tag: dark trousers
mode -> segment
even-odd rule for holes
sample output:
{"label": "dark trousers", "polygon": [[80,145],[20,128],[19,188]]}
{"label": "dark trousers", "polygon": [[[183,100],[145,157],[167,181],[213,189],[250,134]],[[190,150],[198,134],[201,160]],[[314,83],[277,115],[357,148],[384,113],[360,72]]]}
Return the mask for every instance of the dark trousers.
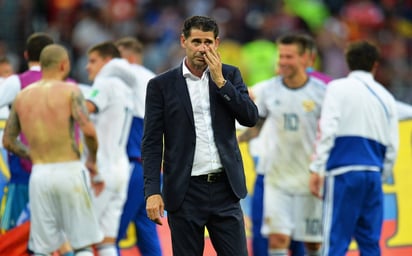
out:
{"label": "dark trousers", "polygon": [[168,221],[171,231],[173,254],[175,256],[203,256],[204,244],[205,227],[207,227],[211,241],[216,251],[218,256],[244,256],[248,255],[243,214],[238,198],[234,195],[226,178],[221,178],[214,182],[210,183],[204,179],[196,177],[192,177],[184,200],[180,208],[176,211],[172,212],[168,212]]}

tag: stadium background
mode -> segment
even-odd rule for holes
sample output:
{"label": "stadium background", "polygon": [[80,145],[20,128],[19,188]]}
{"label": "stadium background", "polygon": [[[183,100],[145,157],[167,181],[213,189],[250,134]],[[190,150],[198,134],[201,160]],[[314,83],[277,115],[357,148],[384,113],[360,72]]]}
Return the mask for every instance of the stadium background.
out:
{"label": "stadium background", "polygon": [[[146,47],[144,64],[157,73],[161,72],[179,63],[183,55],[179,45],[180,26],[185,17],[195,14],[203,14],[215,17],[221,29],[222,42],[219,51],[224,62],[235,65],[240,68],[247,85],[252,85],[273,75],[275,71],[276,47],[273,42],[278,35],[286,31],[303,30],[313,35],[318,43],[319,51],[319,60],[316,68],[336,78],[346,75],[347,69],[343,57],[343,49],[347,42],[359,39],[368,39],[377,43],[382,50],[382,61],[377,77],[394,95],[400,101],[412,104],[412,1],[374,0],[323,0],[275,0],[271,1],[261,0],[250,1],[246,0],[124,0],[17,0],[15,1],[0,1],[0,56],[6,56],[11,59],[16,71],[21,71],[26,68],[22,53],[26,36],[35,31],[43,31],[52,34],[56,41],[66,46],[70,51],[73,64],[72,76],[80,82],[88,85],[85,72],[85,50],[92,44],[126,35],[133,35],[142,40]],[[400,256],[412,255],[412,205],[408,196],[412,193],[412,155],[411,146],[412,116],[400,121],[401,149],[395,168],[392,183],[384,185],[385,199],[385,220],[381,243],[383,250],[383,256],[395,255]],[[248,190],[253,192],[254,168],[245,143],[241,145],[247,173]],[[9,175],[4,150],[0,148],[0,199]],[[171,255],[168,230],[166,225],[159,228],[165,255]],[[134,255],[135,249],[129,249],[135,238],[133,228],[129,228],[129,238],[122,241],[124,255]],[[246,214],[246,227],[250,238],[249,201],[250,194],[242,203]],[[215,255],[207,239],[205,256]],[[352,243],[350,256],[356,255],[356,245]],[[5,117],[0,117],[0,130],[4,128]]]}

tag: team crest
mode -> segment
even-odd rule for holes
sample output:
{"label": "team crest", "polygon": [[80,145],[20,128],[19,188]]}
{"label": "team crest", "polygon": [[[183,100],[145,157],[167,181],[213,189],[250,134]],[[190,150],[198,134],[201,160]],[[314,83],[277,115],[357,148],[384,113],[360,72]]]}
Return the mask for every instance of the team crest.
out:
{"label": "team crest", "polygon": [[303,109],[307,112],[311,112],[314,111],[315,107],[316,107],[316,103],[312,100],[306,100],[302,102]]}

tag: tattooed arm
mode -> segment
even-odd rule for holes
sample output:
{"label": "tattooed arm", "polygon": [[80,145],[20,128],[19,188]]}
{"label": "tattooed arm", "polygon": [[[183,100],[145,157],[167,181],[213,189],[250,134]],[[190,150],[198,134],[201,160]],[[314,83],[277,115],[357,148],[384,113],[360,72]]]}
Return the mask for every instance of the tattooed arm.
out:
{"label": "tattooed arm", "polygon": [[[72,115],[74,119],[78,124],[83,134],[84,138],[84,142],[88,150],[89,155],[87,159],[95,163],[96,161],[96,157],[98,146],[98,142],[95,128],[89,117],[89,113],[86,105],[85,100],[83,95],[79,89],[74,87],[71,97],[72,105]],[[90,170],[92,173],[98,170]]]}
{"label": "tattooed arm", "polygon": [[8,118],[4,132],[3,139],[3,144],[6,149],[11,152],[19,156],[20,157],[26,158],[30,158],[29,151],[28,147],[22,143],[21,142],[18,138],[19,135],[21,131],[20,123],[18,115],[15,109],[15,105],[13,104],[11,111]]}

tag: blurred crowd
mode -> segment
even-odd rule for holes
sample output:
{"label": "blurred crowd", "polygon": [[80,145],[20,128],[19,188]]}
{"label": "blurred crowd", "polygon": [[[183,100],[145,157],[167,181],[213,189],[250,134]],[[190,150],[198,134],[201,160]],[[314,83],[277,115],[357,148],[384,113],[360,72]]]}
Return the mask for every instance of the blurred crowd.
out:
{"label": "blurred crowd", "polygon": [[106,40],[114,40],[124,36],[134,36],[140,39],[145,45],[144,65],[155,72],[160,73],[181,62],[183,55],[179,42],[181,25],[186,17],[193,15],[206,15],[214,17],[219,24],[222,43],[220,53],[227,63],[239,66],[244,74],[246,82],[249,85],[273,75],[276,49],[273,42],[281,34],[287,31],[306,31],[315,37],[318,45],[319,57],[317,69],[335,78],[344,77],[348,71],[344,58],[343,49],[348,42],[359,39],[369,39],[380,46],[382,59],[377,79],[386,86],[398,100],[412,104],[412,0],[304,0],[121,0],[2,0],[0,6],[0,58],[5,56],[13,63],[16,73],[27,68],[23,56],[25,40],[31,33],[40,31],[50,33],[58,43],[65,45],[70,51],[73,67],[71,76],[83,83],[89,83],[85,68],[87,59],[85,53],[90,46]]}

